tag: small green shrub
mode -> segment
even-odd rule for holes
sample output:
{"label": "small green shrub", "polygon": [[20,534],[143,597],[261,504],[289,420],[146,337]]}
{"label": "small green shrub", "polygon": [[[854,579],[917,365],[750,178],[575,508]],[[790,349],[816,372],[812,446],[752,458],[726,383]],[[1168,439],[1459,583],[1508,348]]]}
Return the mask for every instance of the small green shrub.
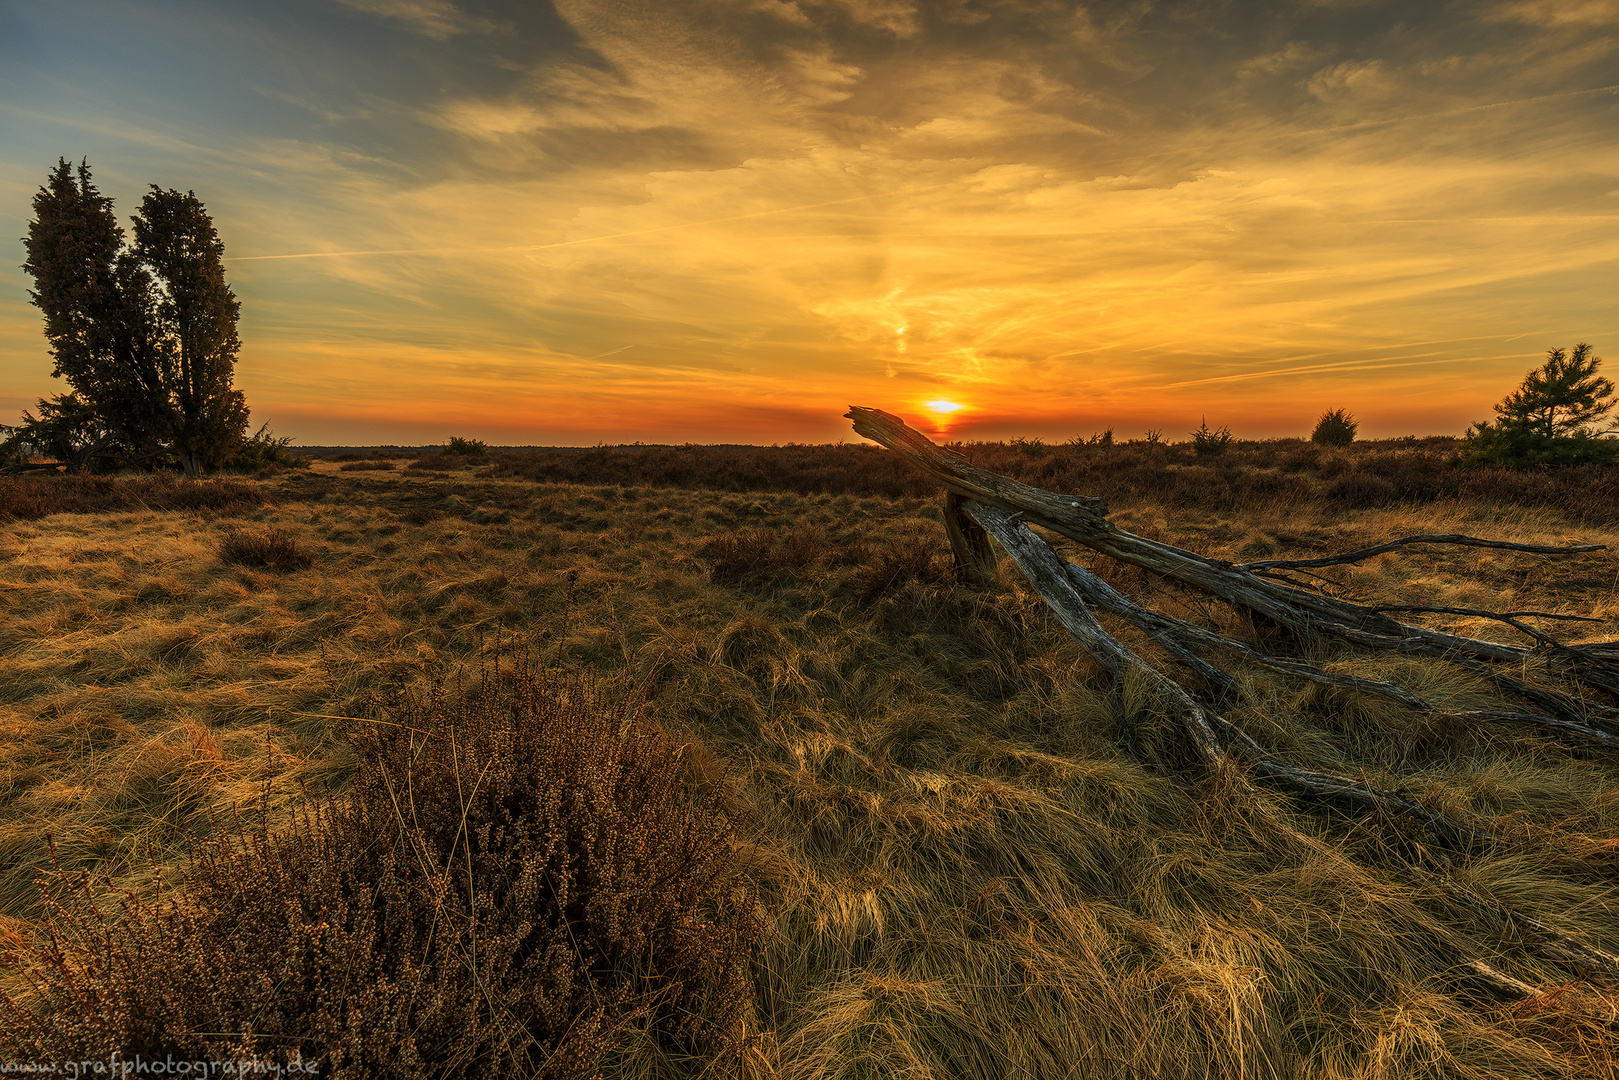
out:
{"label": "small green shrub", "polygon": [[1602,363],[1587,343],[1578,343],[1571,354],[1560,348],[1549,349],[1545,363],[1527,373],[1519,388],[1494,407],[1499,419],[1471,426],[1458,448],[1460,460],[1471,465],[1572,467],[1583,465],[1604,465],[1619,462],[1619,441],[1602,437],[1615,431],[1595,429],[1615,407],[1613,382],[1597,374]]}
{"label": "small green shrub", "polygon": [[1323,413],[1310,437],[1313,443],[1326,446],[1347,446],[1353,442],[1359,425],[1346,410],[1337,409]]}
{"label": "small green shrub", "polygon": [[253,436],[249,437],[223,467],[228,471],[250,473],[290,468],[310,468],[312,459],[294,454],[290,451],[291,437],[276,437],[269,430],[267,422]]}
{"label": "small green shrub", "polygon": [[1008,445],[1028,458],[1040,458],[1049,453],[1049,449],[1039,437],[1030,438],[1014,437]]}
{"label": "small green shrub", "polygon": [[487,455],[487,447],[484,441],[459,437],[451,437],[446,444],[440,451],[441,455],[464,457],[483,457]]}
{"label": "small green shrub", "polygon": [[1216,455],[1225,452],[1233,441],[1233,435],[1227,426],[1216,430],[1210,430],[1204,418],[1199,429],[1191,433],[1193,449],[1198,456]]}
{"label": "small green shrub", "polygon": [[232,530],[226,534],[220,545],[219,552],[221,560],[228,564],[285,571],[307,568],[315,562],[315,554],[303,546],[288,532],[278,528],[264,531]]}

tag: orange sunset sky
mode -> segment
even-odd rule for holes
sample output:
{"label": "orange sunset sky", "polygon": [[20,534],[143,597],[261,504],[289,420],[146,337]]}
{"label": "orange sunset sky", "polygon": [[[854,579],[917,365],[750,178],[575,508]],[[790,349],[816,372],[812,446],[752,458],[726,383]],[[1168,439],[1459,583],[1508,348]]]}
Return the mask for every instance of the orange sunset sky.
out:
{"label": "orange sunset sky", "polygon": [[[1619,368],[1619,0],[1045,2],[1041,0],[572,0],[474,3],[449,0],[57,0],[0,5],[0,422],[59,391],[21,262],[33,195],[59,157],[86,158],[126,224],[148,184],[194,190],[215,218],[242,313],[238,383],[259,423],[305,444],[431,443],[459,434],[501,444],[856,440],[842,414],[851,403],[886,408],[951,438],[1070,437],[1113,427],[1121,440],[1156,428],[1179,440],[1204,417],[1244,438],[1306,434],[1326,408],[1350,409],[1366,437],[1463,432],[1552,348],[1587,341]],[[948,419],[924,402],[960,402]]]}

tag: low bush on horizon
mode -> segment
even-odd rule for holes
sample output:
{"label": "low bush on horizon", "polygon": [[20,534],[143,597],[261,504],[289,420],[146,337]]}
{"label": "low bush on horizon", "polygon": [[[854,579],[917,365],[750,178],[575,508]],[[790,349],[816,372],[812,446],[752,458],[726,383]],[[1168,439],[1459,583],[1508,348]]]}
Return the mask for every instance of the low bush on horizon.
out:
{"label": "low bush on horizon", "polygon": [[291,449],[292,437],[275,437],[266,423],[256,432],[245,440],[241,446],[223,466],[223,471],[253,473],[286,469],[306,469],[311,467],[312,462],[309,457],[294,453]]}
{"label": "low bush on horizon", "polygon": [[1196,455],[1200,457],[1225,453],[1235,440],[1228,426],[1210,430],[1204,418],[1199,429],[1191,433],[1191,444]]}
{"label": "low bush on horizon", "polygon": [[459,437],[450,437],[445,445],[439,452],[443,455],[449,457],[487,457],[487,445],[484,441]]}
{"label": "low bush on horizon", "polygon": [[1354,442],[1359,425],[1345,409],[1336,409],[1324,413],[1319,419],[1310,437],[1311,442],[1326,446],[1348,446]]}

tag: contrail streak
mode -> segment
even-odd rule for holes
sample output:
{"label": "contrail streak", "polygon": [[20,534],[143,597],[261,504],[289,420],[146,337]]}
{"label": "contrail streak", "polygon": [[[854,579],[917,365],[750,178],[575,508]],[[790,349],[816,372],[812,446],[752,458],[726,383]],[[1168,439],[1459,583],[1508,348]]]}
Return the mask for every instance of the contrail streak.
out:
{"label": "contrail streak", "polygon": [[1286,375],[1340,371],[1376,370],[1398,368],[1521,358],[1521,354],[1505,354],[1500,356],[1410,360],[1406,358],[1370,361],[1352,361],[1250,372],[1192,380],[1188,380],[1139,388],[1141,390],[1158,390],[1189,386],[1252,380]]}
{"label": "contrail streak", "polygon": [[930,186],[869,194],[796,206],[782,207],[723,217],[537,245],[512,245],[488,247],[405,249],[384,249],[336,252],[312,252],[271,255],[230,257],[223,261],[257,261],[387,255],[445,254],[534,251],[583,245],[609,240],[647,235],[675,230],[751,219],[780,214],[858,202],[889,196],[916,194],[952,186],[953,181]]}

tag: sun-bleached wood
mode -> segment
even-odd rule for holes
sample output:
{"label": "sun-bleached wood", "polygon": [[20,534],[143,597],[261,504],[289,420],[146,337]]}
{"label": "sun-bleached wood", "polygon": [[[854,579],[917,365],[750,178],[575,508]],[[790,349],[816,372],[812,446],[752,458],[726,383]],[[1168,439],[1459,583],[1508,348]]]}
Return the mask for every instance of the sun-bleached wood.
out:
{"label": "sun-bleached wood", "polygon": [[[1093,607],[1135,626],[1222,700],[1242,694],[1238,681],[1208,658],[1217,654],[1335,688],[1382,697],[1418,712],[1442,711],[1398,684],[1329,671],[1306,661],[1272,657],[1219,634],[1136,603],[1085,567],[1064,560],[1028,526],[1034,523],[1118,560],[1201,589],[1239,609],[1259,614],[1299,635],[1326,634],[1373,649],[1440,656],[1478,672],[1545,711],[1546,715],[1508,710],[1448,711],[1445,715],[1484,722],[1525,723],[1589,747],[1619,750],[1619,710],[1598,701],[1533,687],[1493,667],[1549,653],[1586,686],[1611,695],[1619,680],[1615,642],[1571,648],[1519,624],[1537,643],[1534,650],[1437,632],[1395,621],[1384,612],[1261,576],[1266,569],[1333,565],[1421,543],[1447,543],[1555,554],[1600,550],[1604,545],[1523,545],[1448,534],[1413,537],[1327,559],[1235,565],[1131,534],[1108,521],[1103,499],[1045,491],[984,470],[937,446],[891,413],[856,406],[848,413],[856,432],[900,453],[945,486],[944,521],[963,579],[978,585],[995,584],[987,537],[997,540],[1058,620],[1113,679],[1116,699],[1127,675],[1143,679],[1164,707],[1173,737],[1205,770],[1234,771],[1295,797],[1306,807],[1404,822],[1430,843],[1459,854],[1514,842],[1362,781],[1290,765],[1221,716],[1214,702],[1170,677],[1103,627]],[[1616,981],[1619,958],[1486,900],[1415,863],[1410,869],[1461,909],[1515,930],[1531,950],[1585,980]],[[1495,967],[1462,934],[1452,933],[1457,970],[1497,997],[1509,1000],[1537,996],[1541,991]],[[1136,741],[1121,713],[1127,743]]]}

